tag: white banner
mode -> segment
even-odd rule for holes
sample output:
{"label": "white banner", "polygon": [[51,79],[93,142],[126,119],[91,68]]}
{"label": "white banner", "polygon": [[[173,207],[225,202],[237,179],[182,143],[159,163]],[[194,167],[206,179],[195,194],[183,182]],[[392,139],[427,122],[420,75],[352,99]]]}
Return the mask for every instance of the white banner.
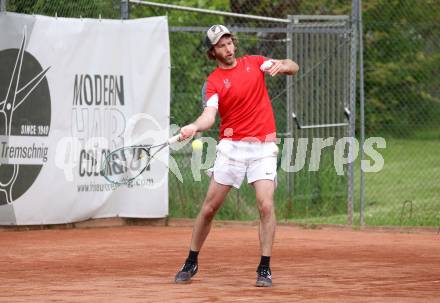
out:
{"label": "white banner", "polygon": [[154,161],[138,182],[127,186],[116,186],[109,183],[99,174],[100,159],[113,149],[133,144],[149,144],[160,143],[169,137],[170,74],[170,57],[167,18],[159,17],[131,20],[101,20],[58,18],[1,13],[0,21],[0,224],[50,224],[74,222],[92,218],[115,217],[160,218],[168,215],[168,151],[162,151],[159,161]]}

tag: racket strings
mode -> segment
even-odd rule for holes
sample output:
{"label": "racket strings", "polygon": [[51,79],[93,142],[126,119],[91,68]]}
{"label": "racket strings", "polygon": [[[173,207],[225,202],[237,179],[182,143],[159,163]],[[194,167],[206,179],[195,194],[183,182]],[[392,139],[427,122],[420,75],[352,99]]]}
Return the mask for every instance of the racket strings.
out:
{"label": "racket strings", "polygon": [[128,183],[140,175],[147,170],[150,170],[150,165],[156,154],[169,145],[166,143],[158,145],[148,145],[125,147],[112,152],[107,156],[103,165],[103,175],[109,182],[121,184]]}
{"label": "racket strings", "polygon": [[112,182],[119,183],[125,183],[135,178],[143,172],[144,170],[149,168],[149,164],[151,160],[151,152],[149,148],[131,147],[133,148],[126,148],[118,150],[109,154],[104,165],[105,172],[104,173],[107,179]]}

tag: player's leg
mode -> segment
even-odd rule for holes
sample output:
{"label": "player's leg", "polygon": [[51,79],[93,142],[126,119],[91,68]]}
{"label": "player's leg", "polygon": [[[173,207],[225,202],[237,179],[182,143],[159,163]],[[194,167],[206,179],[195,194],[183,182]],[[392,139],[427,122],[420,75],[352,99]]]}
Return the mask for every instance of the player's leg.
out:
{"label": "player's leg", "polygon": [[263,256],[270,256],[272,252],[273,241],[275,236],[276,220],[273,196],[274,196],[275,182],[272,180],[258,180],[253,183],[256,193],[256,199],[259,212],[260,216],[259,235],[260,242],[261,252]]}
{"label": "player's leg", "polygon": [[277,167],[277,157],[278,147],[274,144],[263,144],[261,149],[255,149],[256,156],[259,153],[270,155],[270,156],[251,161],[247,169],[247,174],[248,182],[253,185],[256,193],[256,201],[260,216],[259,234],[261,253],[260,263],[257,269],[257,277],[256,286],[268,287],[272,286],[272,280],[270,268],[270,260],[272,252],[272,247],[275,235],[276,221],[274,205],[274,192],[276,187]]}
{"label": "player's leg", "polygon": [[194,251],[199,251],[201,248],[211,228],[212,221],[215,215],[223,203],[231,187],[230,185],[225,185],[218,183],[212,178],[206,195],[205,200],[199,213],[195,221],[192,234],[191,245],[190,249]]}
{"label": "player's leg", "polygon": [[276,224],[276,220],[273,195],[274,197],[275,181],[271,180],[258,180],[253,183],[256,193],[256,199],[260,217],[259,232],[259,236],[261,252],[261,256],[260,263],[257,269],[257,277],[256,286],[268,287],[272,286],[272,280],[270,266],[270,259],[272,252],[272,248],[275,235]]}
{"label": "player's leg", "polygon": [[189,282],[191,278],[198,270],[198,264],[197,260],[199,252],[210,231],[212,221],[216,213],[223,203],[225,198],[232,186],[239,188],[245,176],[246,170],[246,163],[234,160],[229,157],[231,153],[226,151],[229,147],[228,142],[221,141],[217,147],[218,151],[215,163],[213,168],[208,170],[208,174],[212,176],[211,182],[206,195],[205,200],[195,222],[193,230],[189,255],[182,269],[177,273],[175,281],[179,283]]}
{"label": "player's leg", "polygon": [[175,281],[177,283],[186,283],[190,282],[192,276],[196,274],[198,270],[198,253],[203,245],[204,242],[211,229],[212,221],[216,213],[223,203],[231,187],[230,185],[225,185],[218,183],[212,178],[202,207],[195,221],[193,229],[189,255],[180,271],[176,274]]}

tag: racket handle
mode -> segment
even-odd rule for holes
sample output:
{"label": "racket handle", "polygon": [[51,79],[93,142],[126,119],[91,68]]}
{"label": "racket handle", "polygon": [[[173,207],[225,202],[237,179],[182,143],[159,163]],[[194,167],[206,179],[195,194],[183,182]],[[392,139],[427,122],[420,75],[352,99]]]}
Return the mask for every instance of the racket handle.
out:
{"label": "racket handle", "polygon": [[172,144],[179,141],[180,137],[180,133],[179,135],[174,136],[168,139],[168,144]]}

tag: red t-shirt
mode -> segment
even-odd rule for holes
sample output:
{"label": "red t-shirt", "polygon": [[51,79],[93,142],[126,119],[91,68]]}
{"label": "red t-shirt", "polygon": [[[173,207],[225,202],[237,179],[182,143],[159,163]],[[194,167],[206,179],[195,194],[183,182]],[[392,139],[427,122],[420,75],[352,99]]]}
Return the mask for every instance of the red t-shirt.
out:
{"label": "red t-shirt", "polygon": [[276,129],[273,111],[265,83],[264,74],[260,69],[261,64],[268,59],[261,56],[244,56],[237,59],[237,65],[231,69],[225,69],[217,68],[209,75],[205,84],[203,96],[205,102],[214,95],[218,94],[218,109],[221,120],[220,129],[220,139],[229,139],[236,140],[270,142],[276,141]]}

